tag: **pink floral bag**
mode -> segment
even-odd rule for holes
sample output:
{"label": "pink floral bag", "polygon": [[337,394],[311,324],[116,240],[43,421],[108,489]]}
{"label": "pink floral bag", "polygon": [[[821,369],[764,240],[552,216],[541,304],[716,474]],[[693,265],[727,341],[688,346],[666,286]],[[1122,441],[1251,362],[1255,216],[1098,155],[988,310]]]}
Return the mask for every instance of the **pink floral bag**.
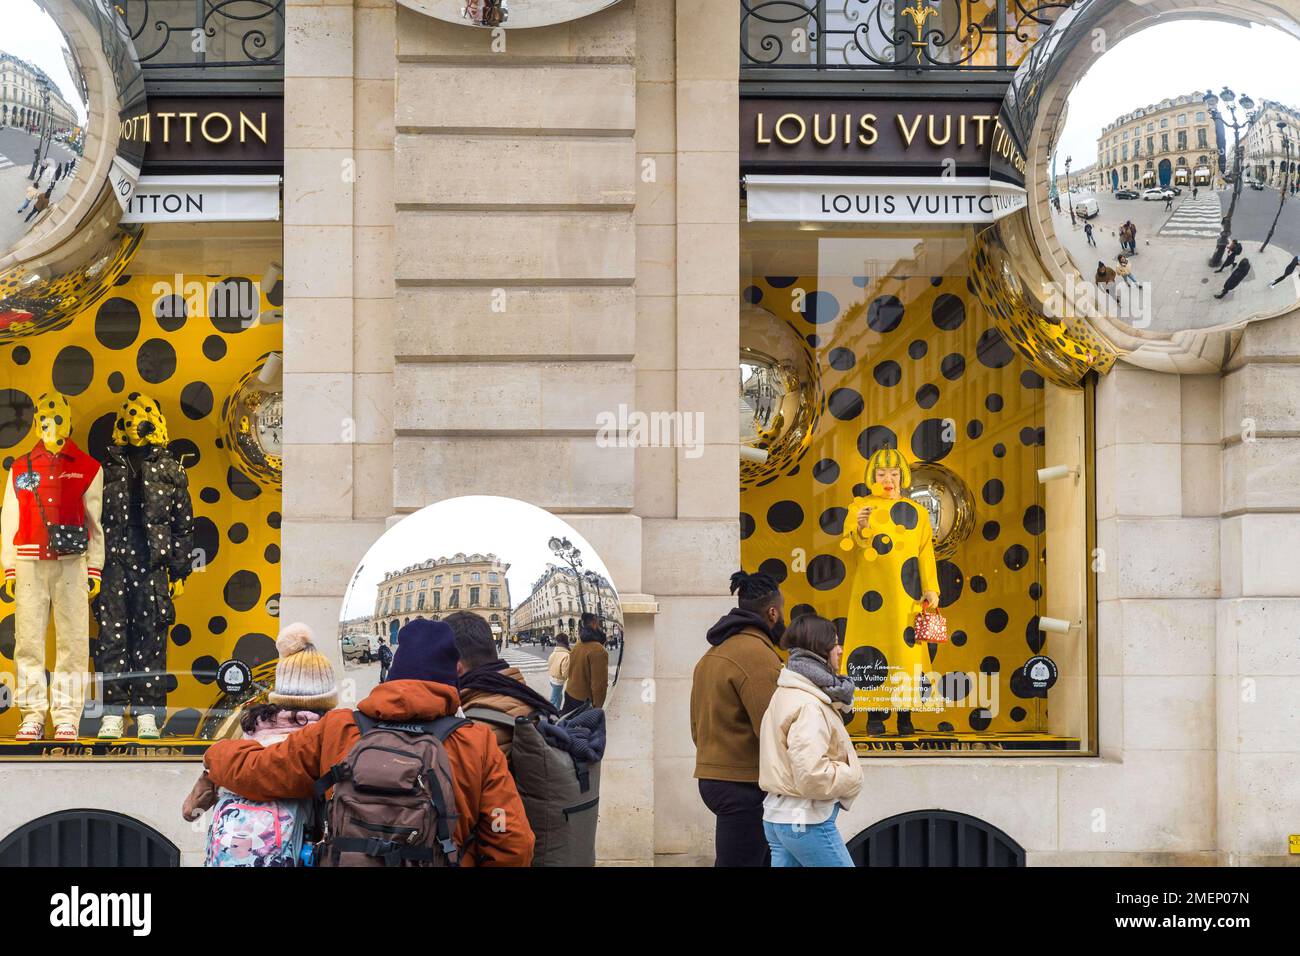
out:
{"label": "pink floral bag", "polygon": [[923,610],[917,614],[915,622],[915,637],[918,642],[931,643],[947,643],[949,639],[946,619],[937,611],[929,611]]}

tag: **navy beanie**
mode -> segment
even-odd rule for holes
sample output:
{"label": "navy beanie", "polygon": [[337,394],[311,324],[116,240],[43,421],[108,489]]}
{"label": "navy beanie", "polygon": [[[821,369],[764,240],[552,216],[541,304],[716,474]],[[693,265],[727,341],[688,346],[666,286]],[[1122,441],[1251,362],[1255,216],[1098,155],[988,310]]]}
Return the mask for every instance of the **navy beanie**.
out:
{"label": "navy beanie", "polygon": [[458,687],[457,665],[459,657],[451,627],[442,622],[419,619],[409,622],[398,631],[398,646],[387,675],[387,680],[415,680],[435,682]]}

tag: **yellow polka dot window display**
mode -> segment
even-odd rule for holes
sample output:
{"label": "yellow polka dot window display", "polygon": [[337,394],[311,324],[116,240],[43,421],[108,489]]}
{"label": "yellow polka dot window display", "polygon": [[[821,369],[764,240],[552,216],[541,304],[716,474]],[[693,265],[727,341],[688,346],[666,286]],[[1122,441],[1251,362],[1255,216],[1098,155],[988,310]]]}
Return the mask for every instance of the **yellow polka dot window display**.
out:
{"label": "yellow polka dot window display", "polygon": [[[741,557],[746,570],[764,570],[780,582],[789,618],[813,611],[836,622],[845,644],[842,668],[858,684],[851,733],[863,751],[905,748],[895,727],[868,729],[871,718],[900,712],[899,699],[881,700],[891,668],[923,675],[908,690],[915,739],[956,750],[1013,747],[1015,739],[1047,737],[1047,701],[1029,691],[1019,671],[1032,656],[1048,652],[1038,622],[1045,582],[1045,512],[1035,470],[1043,465],[1045,379],[1018,356],[983,309],[964,276],[784,276],[752,276],[741,282],[742,302],[777,316],[815,352],[820,402],[818,422],[798,458],[762,483],[741,487]],[[868,459],[887,448],[907,484],[910,470],[925,466],[964,484],[962,498],[974,501],[973,520],[962,520],[961,534],[937,554],[931,537],[935,518],[920,498],[882,499],[868,472]],[[910,632],[923,593],[934,590],[948,625],[949,643],[920,644]],[[857,514],[872,505],[867,527],[858,533]]]}
{"label": "yellow polka dot window display", "polygon": [[[110,445],[121,440],[118,418],[131,393],[149,396],[160,441],[187,472],[193,515],[192,570],[175,602],[176,620],[167,633],[166,707],[159,746],[175,745],[188,754],[223,693],[217,682],[218,665],[232,657],[257,670],[275,659],[278,624],[281,496],[277,485],[247,474],[229,447],[223,405],[249,374],[282,348],[282,325],[264,325],[257,317],[280,304],[281,287],[263,288],[259,276],[185,276],[186,288],[175,290],[175,276],[121,275],[107,293],[66,322],[0,344],[0,456],[6,469],[38,439],[34,398],[51,390],[67,396],[73,410],[73,441],[102,463]],[[0,680],[14,687],[13,602],[0,603]],[[9,693],[0,702],[0,758],[9,755],[19,716]],[[100,718],[93,698],[78,728],[85,744],[93,737]],[[91,624],[92,652],[98,637],[96,624]]]}

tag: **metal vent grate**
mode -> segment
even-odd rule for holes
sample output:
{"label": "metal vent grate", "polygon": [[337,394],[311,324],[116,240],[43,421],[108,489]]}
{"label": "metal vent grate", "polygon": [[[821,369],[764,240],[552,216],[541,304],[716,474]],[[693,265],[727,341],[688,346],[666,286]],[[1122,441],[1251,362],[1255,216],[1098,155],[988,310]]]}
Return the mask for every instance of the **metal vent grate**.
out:
{"label": "metal vent grate", "polygon": [[1026,853],[1017,843],[1000,830],[977,818],[963,814],[939,810],[924,810],[897,815],[876,823],[849,841],[848,849],[857,867],[1024,867]]}
{"label": "metal vent grate", "polygon": [[179,849],[155,830],[127,816],[107,811],[82,809],[57,812],[31,821],[8,835],[0,844],[0,867],[179,867]]}

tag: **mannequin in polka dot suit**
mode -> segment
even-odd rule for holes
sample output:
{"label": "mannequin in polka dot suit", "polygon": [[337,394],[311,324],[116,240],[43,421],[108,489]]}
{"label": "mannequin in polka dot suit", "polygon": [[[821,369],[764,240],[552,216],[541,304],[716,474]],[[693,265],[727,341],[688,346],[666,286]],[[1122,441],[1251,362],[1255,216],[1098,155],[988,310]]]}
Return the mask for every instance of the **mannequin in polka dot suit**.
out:
{"label": "mannequin in polka dot suit", "polygon": [[168,452],[166,422],[158,402],[143,393],[131,392],[118,413],[105,467],[103,522],[107,545],[102,590],[96,606],[100,627],[95,656],[96,668],[104,677],[104,716],[97,736],[102,740],[122,737],[127,709],[136,722],[136,736],[142,739],[158,738],[165,713],[167,636],[176,616],[173,600],[182,594],[185,580],[192,568],[192,509],[185,470]]}

